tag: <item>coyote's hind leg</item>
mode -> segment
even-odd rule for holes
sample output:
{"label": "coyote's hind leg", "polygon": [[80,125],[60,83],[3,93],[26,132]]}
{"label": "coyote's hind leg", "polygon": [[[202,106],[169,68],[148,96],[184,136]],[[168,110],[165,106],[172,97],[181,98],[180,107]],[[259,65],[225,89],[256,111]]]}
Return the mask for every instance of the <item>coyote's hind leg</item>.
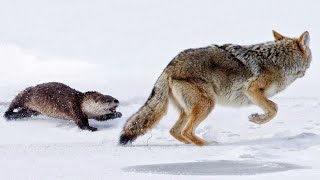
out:
{"label": "coyote's hind leg", "polygon": [[173,95],[176,100],[180,106],[184,111],[180,115],[178,120],[174,126],[172,131],[176,133],[172,136],[180,138],[183,137],[183,142],[187,141],[196,145],[201,146],[207,144],[205,141],[195,135],[195,131],[198,126],[208,115],[214,107],[214,103],[213,99],[214,97],[214,93],[211,87],[204,83],[199,83],[184,81],[175,81],[172,83],[173,89]]}
{"label": "coyote's hind leg", "polygon": [[188,144],[191,143],[187,140],[186,140],[184,136],[182,136],[182,130],[185,126],[187,122],[187,117],[185,112],[183,111],[181,111],[178,119],[174,125],[170,130],[170,134],[176,139],[179,141],[183,142],[184,143]]}

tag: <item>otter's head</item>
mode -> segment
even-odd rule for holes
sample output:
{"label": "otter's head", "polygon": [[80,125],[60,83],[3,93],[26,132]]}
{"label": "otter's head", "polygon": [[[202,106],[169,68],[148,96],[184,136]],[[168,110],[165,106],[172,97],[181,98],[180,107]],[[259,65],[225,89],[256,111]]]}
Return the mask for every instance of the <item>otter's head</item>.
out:
{"label": "otter's head", "polygon": [[101,93],[89,91],[91,92],[85,92],[84,97],[81,105],[82,111],[89,117],[87,118],[92,118],[98,116],[106,114],[108,114],[116,112],[116,108],[118,107],[119,103],[119,101],[111,96],[101,94]]}

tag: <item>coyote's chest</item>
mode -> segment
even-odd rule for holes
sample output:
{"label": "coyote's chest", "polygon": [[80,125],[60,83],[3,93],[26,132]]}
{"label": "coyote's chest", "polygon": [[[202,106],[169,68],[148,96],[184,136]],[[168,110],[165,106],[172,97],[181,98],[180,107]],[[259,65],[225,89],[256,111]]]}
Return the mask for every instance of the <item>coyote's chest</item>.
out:
{"label": "coyote's chest", "polygon": [[297,73],[293,75],[288,75],[282,79],[283,80],[279,82],[275,82],[271,84],[268,88],[266,88],[265,92],[264,92],[267,97],[271,97],[282,91],[286,88],[298,78],[303,76],[304,74],[304,72],[300,71],[302,72]]}
{"label": "coyote's chest", "polygon": [[286,87],[283,87],[276,83],[271,84],[269,87],[267,87],[264,92],[264,93],[266,97],[271,97],[275,95],[284,89]]}
{"label": "coyote's chest", "polygon": [[[224,105],[227,106],[246,106],[252,104],[252,103],[246,94],[246,85],[244,84],[239,84],[235,83],[229,90],[225,91],[220,91],[215,98],[218,104]],[[264,89],[264,95],[267,97],[271,97],[282,91],[287,87],[295,80],[299,77],[296,76],[286,76],[288,77],[284,78],[280,81],[273,82],[270,86],[266,87],[266,89]]]}

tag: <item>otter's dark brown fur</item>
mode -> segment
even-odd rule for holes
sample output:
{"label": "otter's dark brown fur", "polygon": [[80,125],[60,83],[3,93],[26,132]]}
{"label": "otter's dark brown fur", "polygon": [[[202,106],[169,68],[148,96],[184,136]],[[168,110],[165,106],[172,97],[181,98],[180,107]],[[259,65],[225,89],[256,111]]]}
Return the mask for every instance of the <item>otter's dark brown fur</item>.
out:
{"label": "otter's dark brown fur", "polygon": [[106,95],[93,91],[83,93],[72,88],[64,84],[56,82],[49,82],[30,87],[21,92],[14,98],[4,116],[8,120],[16,119],[34,116],[41,114],[47,116],[61,119],[74,120],[80,129],[84,129],[94,131],[98,129],[90,126],[89,127],[88,118],[95,119],[101,121],[121,117],[121,112],[116,112],[116,108],[119,104],[119,101],[111,96]]}

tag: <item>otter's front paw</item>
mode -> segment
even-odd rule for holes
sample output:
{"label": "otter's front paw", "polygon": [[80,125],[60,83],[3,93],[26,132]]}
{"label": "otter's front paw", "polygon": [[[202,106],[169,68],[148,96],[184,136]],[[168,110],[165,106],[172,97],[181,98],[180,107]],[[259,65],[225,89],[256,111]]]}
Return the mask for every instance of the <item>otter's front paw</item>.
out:
{"label": "otter's front paw", "polygon": [[122,117],[122,113],[120,112],[115,112],[114,115],[115,118],[121,118]]}

